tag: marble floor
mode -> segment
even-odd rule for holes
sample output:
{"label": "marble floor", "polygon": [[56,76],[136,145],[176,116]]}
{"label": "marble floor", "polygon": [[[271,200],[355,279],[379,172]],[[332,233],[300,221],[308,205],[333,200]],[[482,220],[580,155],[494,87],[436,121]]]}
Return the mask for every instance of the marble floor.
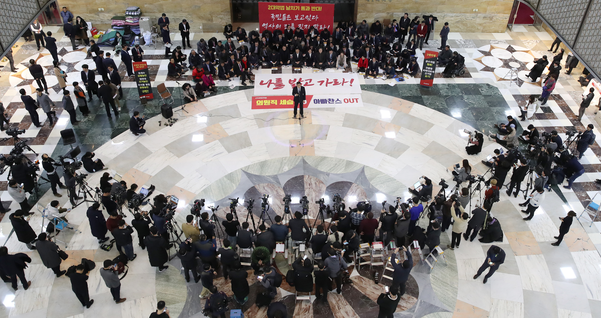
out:
{"label": "marble floor", "polygon": [[[110,121],[96,99],[91,106],[93,113],[74,128],[83,150],[92,150],[108,165],[110,174],[120,174],[125,182],[156,187],[156,192],[174,195],[180,199],[176,219],[181,224],[189,210],[189,203],[204,197],[208,205],[219,205],[218,217],[227,212],[228,198],[255,199],[254,218],[260,217],[259,196],[269,193],[273,210],[281,214],[283,194],[293,194],[293,210],[299,197],[307,195],[311,203],[322,196],[329,200],[338,192],[351,207],[356,200],[391,201],[396,197],[409,198],[407,190],[421,175],[451,181],[449,167],[465,158],[466,130],[487,130],[510,114],[519,114],[518,106],[531,94],[540,93],[540,84],[523,81],[523,71],[530,67],[531,60],[544,55],[553,38],[531,26],[499,34],[451,33],[449,44],[466,57],[467,75],[461,78],[436,78],[433,89],[420,88],[417,79],[407,78],[403,84],[381,79],[361,79],[363,108],[310,109],[301,125],[291,119],[292,110],[250,110],[252,90],[222,82],[217,95],[186,106],[187,113],[176,111],[178,122],[172,126],[159,125],[159,100],[143,105],[137,100],[134,80],[125,79],[122,113],[142,110],[148,117],[146,135],[133,136],[127,130],[127,115]],[[587,172],[575,182],[573,190],[556,189],[548,194],[532,220],[524,223],[519,212],[521,199],[506,196],[503,190],[491,213],[503,224],[504,240],[498,244],[507,252],[507,259],[487,284],[471,279],[491,246],[477,242],[462,242],[460,249],[445,250],[445,262],[439,262],[432,271],[417,256],[408,291],[394,317],[601,317],[601,238],[598,221],[591,225],[586,216],[574,224],[560,247],[551,246],[559,225],[559,217],[574,209],[578,214],[599,190],[593,182],[599,175],[601,149],[596,143],[581,159]],[[169,270],[160,274],[148,265],[146,251],[135,247],[138,258],[132,262],[121,292],[129,300],[116,306],[96,270],[89,277],[90,294],[96,301],[92,309],[82,309],[65,278],[56,278],[42,265],[37,252],[32,252],[10,235],[11,226],[6,217],[0,222],[0,238],[11,252],[27,252],[34,260],[25,275],[33,282],[31,290],[14,292],[7,283],[0,286],[0,317],[148,317],[158,299],[165,299],[173,317],[203,317],[199,297],[202,286],[185,282],[177,258],[170,262]],[[18,96],[18,89],[35,90],[22,62],[34,57],[47,68],[48,51],[37,51],[33,43],[20,43],[15,52],[19,73],[0,72],[0,99],[7,107],[12,125],[27,130],[24,135],[35,152],[52,154],[57,157],[68,149],[60,139],[60,130],[71,127],[66,113],[56,112],[60,119],[53,127],[34,128]],[[294,289],[283,283],[277,296],[295,317],[372,317],[382,286],[373,284],[371,272],[352,268],[352,285],[345,285],[341,296],[330,292],[326,302],[295,300]],[[596,123],[592,111],[579,123],[575,116],[583,89],[577,81],[578,71],[572,76],[562,75],[551,99],[534,120],[526,122],[546,131],[557,129],[565,139],[566,128]],[[99,264],[118,253],[101,251],[87,224],[85,203],[70,212],[69,221],[81,232],[64,231],[59,237],[70,257],[63,265],[63,269],[85,257]],[[61,58],[71,80],[79,79],[77,72],[87,61],[84,47],[73,53],[66,38],[61,38]],[[180,83],[166,77],[166,59],[149,59],[154,82],[163,82],[171,89],[177,105],[181,105]],[[488,169],[480,162],[499,145],[487,141],[481,154],[467,158],[479,175]],[[515,83],[504,79],[508,62],[519,63],[521,70]],[[265,317],[265,309],[249,303],[242,308],[247,317]],[[62,99],[53,76],[48,76],[53,101]],[[37,233],[43,226],[39,212],[29,220]],[[38,202],[37,211],[55,197],[46,192]],[[14,209],[18,207],[4,190],[0,198]],[[281,273],[288,269],[280,254],[275,259]],[[230,294],[228,281],[217,280],[218,287]],[[99,173],[88,176],[89,185],[98,185]],[[317,213],[317,205],[311,204],[308,212],[312,222]],[[442,234],[441,247],[450,243],[450,231]],[[245,219],[249,212],[242,206],[237,207],[238,216]],[[250,275],[251,293],[259,290],[255,279]],[[146,49],[148,55],[161,55],[162,49]],[[0,190],[6,189],[6,174],[0,176]],[[6,154],[12,147],[4,142],[0,150]],[[196,40],[214,35],[194,34]],[[63,196],[61,204],[70,205]]]}

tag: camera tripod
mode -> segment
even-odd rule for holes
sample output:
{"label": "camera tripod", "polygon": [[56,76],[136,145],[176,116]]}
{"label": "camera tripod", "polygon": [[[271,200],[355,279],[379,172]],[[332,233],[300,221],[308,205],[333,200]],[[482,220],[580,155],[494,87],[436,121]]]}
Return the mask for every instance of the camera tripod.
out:
{"label": "camera tripod", "polygon": [[[219,221],[218,216],[217,218],[216,212],[219,207],[220,206],[215,206],[217,207],[208,207],[211,209],[212,213],[210,219],[211,220],[216,224],[216,235],[218,238],[220,233],[222,238],[228,237],[227,236],[224,229]],[[199,224],[198,220],[197,219],[197,224]]]}
{"label": "camera tripod", "polygon": [[478,196],[477,196],[480,206],[482,206],[482,184],[484,180],[483,176],[477,179],[479,180],[475,183],[476,185],[477,186],[473,187],[474,183],[470,182],[468,187],[469,193],[469,210],[471,214],[472,208],[472,199],[477,190],[478,192]]}
{"label": "camera tripod", "polygon": [[524,200],[526,200],[528,195],[531,191],[530,190],[534,188],[535,176],[534,177],[535,172],[533,168],[530,168],[529,171],[526,176],[527,184],[525,189],[519,191],[522,192],[523,192]]}
{"label": "camera tripod", "polygon": [[[581,132],[578,133],[568,137],[566,141],[564,143],[564,149],[569,150],[571,154],[574,154],[577,149],[577,146],[582,134]],[[559,148],[562,145],[558,145]]]}
{"label": "camera tripod", "polygon": [[169,240],[168,242],[170,246],[168,250],[169,256],[169,260],[171,260],[176,257],[177,253],[177,252],[172,255],[171,254],[171,247],[175,246],[177,251],[177,247],[183,242],[181,238],[183,232],[177,222],[174,218],[171,218],[166,224],[167,230],[169,234]]}
{"label": "camera tripod", "polygon": [[251,219],[252,225],[255,232],[257,231],[257,229],[253,213],[252,211],[253,207],[253,201],[251,200],[250,199],[249,203],[246,208],[247,208],[247,213],[246,222],[248,223],[249,218]]}
{"label": "camera tripod", "polygon": [[325,224],[325,221],[324,212],[326,209],[326,205],[322,202],[320,202],[319,205],[319,210],[311,227],[311,234],[316,226],[318,220],[321,219],[321,224]]}
{"label": "camera tripod", "polygon": [[268,220],[269,218],[270,224],[274,224],[274,223],[270,216],[268,212],[270,208],[269,204],[264,202],[262,204],[262,209],[260,217],[261,223],[261,224],[265,224],[265,217],[266,215]]}

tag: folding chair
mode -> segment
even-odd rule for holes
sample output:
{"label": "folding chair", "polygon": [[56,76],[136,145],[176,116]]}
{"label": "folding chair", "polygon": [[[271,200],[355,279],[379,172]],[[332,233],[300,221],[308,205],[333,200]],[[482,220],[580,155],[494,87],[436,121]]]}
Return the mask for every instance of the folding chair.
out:
{"label": "folding chair", "polygon": [[61,136],[63,141],[63,145],[70,145],[71,149],[73,149],[73,144],[77,143],[77,142],[74,131],[73,129],[65,129],[60,131]]}
{"label": "folding chair", "polygon": [[585,213],[589,212],[589,211],[593,213],[594,215],[589,226],[590,227],[597,219],[601,210],[601,195],[598,200],[597,197],[601,193],[596,193],[593,197],[591,201],[580,214],[577,219],[580,221],[580,219],[583,215]]}
{"label": "folding chair", "polygon": [[167,88],[166,87],[164,83],[160,83],[162,84],[157,85],[157,90],[164,104],[170,104],[174,103],[174,100],[171,94]]}

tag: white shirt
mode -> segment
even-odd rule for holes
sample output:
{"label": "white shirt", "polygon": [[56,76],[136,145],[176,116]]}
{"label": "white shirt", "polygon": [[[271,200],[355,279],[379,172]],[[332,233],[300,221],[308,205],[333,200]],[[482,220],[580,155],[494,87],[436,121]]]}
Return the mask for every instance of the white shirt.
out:
{"label": "white shirt", "polygon": [[535,191],[532,195],[530,199],[529,204],[533,206],[534,207],[538,207],[544,197],[544,190],[543,193],[539,193],[538,191]]}

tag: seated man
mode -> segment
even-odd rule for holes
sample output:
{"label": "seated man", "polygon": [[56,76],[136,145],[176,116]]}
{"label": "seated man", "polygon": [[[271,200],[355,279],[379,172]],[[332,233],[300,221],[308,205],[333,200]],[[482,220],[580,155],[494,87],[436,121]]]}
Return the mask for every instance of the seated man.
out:
{"label": "seated man", "polygon": [[488,217],[487,222],[487,228],[480,231],[480,235],[483,236],[478,240],[482,243],[503,242],[503,232],[500,224],[498,220],[495,218]]}
{"label": "seated man", "polygon": [[195,93],[198,98],[206,97],[206,96],[210,95],[210,91],[208,86],[204,83],[202,79],[200,79],[196,84],[194,88]]}
{"label": "seated man", "polygon": [[413,77],[416,77],[419,71],[419,67],[416,60],[414,59],[412,59],[405,72]]}
{"label": "seated man", "polygon": [[514,118],[510,115],[508,115],[507,118],[508,122],[506,124],[504,123],[498,124],[494,124],[494,127],[497,128],[499,134],[501,135],[505,135],[509,134],[508,129],[508,128],[512,128],[514,131],[516,128],[516,122]]}
{"label": "seated man", "polygon": [[448,64],[453,56],[453,54],[451,50],[450,51],[450,46],[447,45],[440,53],[438,57],[438,62],[439,66],[444,66]]}
{"label": "seated man", "polygon": [[419,180],[422,184],[420,189],[418,190],[409,188],[409,192],[416,196],[417,198],[421,200],[423,198],[431,198],[432,196],[432,189],[433,191],[432,182],[430,178],[424,176]]}
{"label": "seated man", "polygon": [[96,153],[90,152],[86,152],[82,158],[82,162],[84,167],[86,171],[90,172],[94,172],[102,170],[106,170],[106,169],[103,163],[100,159],[92,160]]}
{"label": "seated man", "polygon": [[579,80],[578,80],[582,87],[587,86],[594,77],[593,77],[592,73],[589,73],[586,77],[582,76],[579,77]]}
{"label": "seated man", "polygon": [[454,72],[462,67],[463,67],[464,63],[465,60],[463,56],[461,55],[456,51],[454,51],[452,57],[445,68],[444,72],[443,70],[443,75],[446,77],[451,77]]}
{"label": "seated man", "polygon": [[358,62],[358,72],[365,73],[369,65],[369,61],[368,60],[365,56],[361,56],[361,57]]}
{"label": "seated man", "polygon": [[366,75],[370,76],[377,77],[379,70],[379,63],[376,58],[377,57],[372,57],[372,61],[369,62],[369,64]]}
{"label": "seated man", "polygon": [[145,121],[144,117],[140,117],[140,115],[139,111],[134,111],[133,115],[130,119],[129,125],[130,131],[136,136],[147,131],[144,129]]}

